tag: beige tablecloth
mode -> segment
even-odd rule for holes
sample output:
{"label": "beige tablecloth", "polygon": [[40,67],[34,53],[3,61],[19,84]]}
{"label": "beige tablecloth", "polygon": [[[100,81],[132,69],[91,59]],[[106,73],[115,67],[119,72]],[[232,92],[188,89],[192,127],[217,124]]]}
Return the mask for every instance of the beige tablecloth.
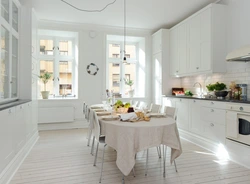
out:
{"label": "beige tablecloth", "polygon": [[148,148],[158,146],[161,144],[171,147],[171,164],[182,152],[181,145],[178,130],[174,119],[169,117],[165,118],[153,118],[148,122],[143,121],[134,123],[128,122],[122,122],[118,120],[114,121],[105,121],[100,118],[101,134],[106,136],[106,143],[117,151],[117,158],[116,163],[121,172],[126,176],[130,173],[134,166],[135,162],[135,154],[140,151],[144,150]]}

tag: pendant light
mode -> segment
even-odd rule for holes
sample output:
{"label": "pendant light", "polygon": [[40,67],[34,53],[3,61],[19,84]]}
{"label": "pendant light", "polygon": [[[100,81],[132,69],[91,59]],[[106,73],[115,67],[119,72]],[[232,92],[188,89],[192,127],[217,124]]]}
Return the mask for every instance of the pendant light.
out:
{"label": "pendant light", "polygon": [[123,54],[124,52],[123,59],[123,63],[126,64],[127,64],[126,51],[126,0],[124,0],[124,47]]}

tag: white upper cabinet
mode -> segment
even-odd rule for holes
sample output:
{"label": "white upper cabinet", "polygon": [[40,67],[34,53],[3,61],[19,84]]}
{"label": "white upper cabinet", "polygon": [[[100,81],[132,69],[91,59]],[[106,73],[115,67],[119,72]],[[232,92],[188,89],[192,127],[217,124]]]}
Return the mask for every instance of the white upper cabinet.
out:
{"label": "white upper cabinet", "polygon": [[162,51],[162,38],[163,34],[162,36],[162,31],[160,31],[156,32],[156,33],[152,35],[152,50],[153,54],[156,54]]}
{"label": "white upper cabinet", "polygon": [[211,4],[209,5],[193,15],[174,27],[170,31],[170,53],[171,75],[177,77],[186,76],[209,73],[221,72],[225,72],[226,41],[226,6],[217,4]]}

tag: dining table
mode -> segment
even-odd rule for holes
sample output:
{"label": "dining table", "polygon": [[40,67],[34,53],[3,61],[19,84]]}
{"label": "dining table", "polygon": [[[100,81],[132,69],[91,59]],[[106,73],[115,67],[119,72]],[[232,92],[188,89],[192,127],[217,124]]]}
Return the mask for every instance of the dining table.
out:
{"label": "dining table", "polygon": [[149,148],[158,146],[162,144],[171,148],[171,153],[170,162],[172,163],[175,159],[181,155],[182,151],[180,139],[175,119],[171,117],[166,116],[162,117],[151,117],[150,121],[140,121],[136,122],[122,121],[116,118],[107,120],[100,116],[99,120],[101,135],[105,135],[105,143],[109,146],[116,150],[117,154],[116,165],[125,176],[129,175],[135,164],[135,155],[139,152],[145,150]]}

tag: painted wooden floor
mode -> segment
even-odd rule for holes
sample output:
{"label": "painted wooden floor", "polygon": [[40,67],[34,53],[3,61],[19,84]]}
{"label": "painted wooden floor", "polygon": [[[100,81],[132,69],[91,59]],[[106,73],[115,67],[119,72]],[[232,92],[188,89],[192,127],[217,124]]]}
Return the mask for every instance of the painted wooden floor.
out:
{"label": "painted wooden floor", "polygon": [[[90,147],[86,147],[86,130],[82,129],[75,129],[73,130],[46,131],[40,132],[40,139],[24,162],[21,166],[11,182],[11,184],[86,184],[98,184],[100,166],[103,146],[100,146],[97,167],[92,166],[94,157],[90,155]],[[156,149],[150,149],[149,165],[148,176],[144,176],[145,158],[146,152],[140,152],[137,157],[136,167],[135,165],[136,178],[132,174],[125,178],[125,184],[161,184],[165,183],[170,184],[226,184],[224,183],[250,184],[250,170],[230,161],[218,158],[214,154],[186,141],[182,140],[183,153],[176,161],[178,169],[178,173],[175,172],[174,166],[167,163],[167,173],[166,178],[163,178],[162,172],[162,159],[158,159]],[[109,147],[105,153],[105,160],[102,184],[121,184],[122,175],[116,166],[115,162],[116,158],[116,152]],[[167,156],[169,162],[169,153]]]}

